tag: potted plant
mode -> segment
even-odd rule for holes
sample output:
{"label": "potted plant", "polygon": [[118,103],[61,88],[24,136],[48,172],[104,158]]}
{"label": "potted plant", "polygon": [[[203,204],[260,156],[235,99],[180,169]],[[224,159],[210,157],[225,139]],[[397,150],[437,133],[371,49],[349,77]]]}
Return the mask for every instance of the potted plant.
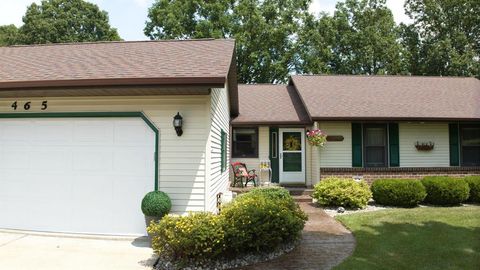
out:
{"label": "potted plant", "polygon": [[327,134],[323,131],[319,129],[314,129],[312,130],[307,132],[307,139],[309,144],[313,146],[324,146],[327,140]]}
{"label": "potted plant", "polygon": [[168,214],[171,209],[171,201],[168,195],[161,191],[153,191],[146,194],[143,199],[141,205],[141,210],[145,216],[146,226],[148,227],[152,221],[158,221],[164,216]]}

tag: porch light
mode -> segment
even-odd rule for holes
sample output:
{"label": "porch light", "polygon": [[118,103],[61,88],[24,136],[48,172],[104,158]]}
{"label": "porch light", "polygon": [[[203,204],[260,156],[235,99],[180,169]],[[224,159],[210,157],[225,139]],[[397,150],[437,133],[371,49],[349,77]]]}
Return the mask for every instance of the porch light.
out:
{"label": "porch light", "polygon": [[177,136],[181,136],[183,133],[182,127],[183,123],[183,117],[177,112],[178,113],[174,116],[173,125],[177,134]]}

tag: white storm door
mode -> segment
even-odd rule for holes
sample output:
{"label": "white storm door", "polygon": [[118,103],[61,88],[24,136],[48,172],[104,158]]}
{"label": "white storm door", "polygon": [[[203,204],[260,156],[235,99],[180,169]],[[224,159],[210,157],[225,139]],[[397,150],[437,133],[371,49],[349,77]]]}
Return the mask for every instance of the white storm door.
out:
{"label": "white storm door", "polygon": [[154,189],[155,167],[154,155],[155,149],[155,134],[141,118],[43,118],[41,119],[0,119],[0,228],[57,232],[120,235],[146,235],[145,222],[140,207],[143,196]]}
{"label": "white storm door", "polygon": [[279,165],[279,172],[280,184],[305,184],[305,133],[304,129],[294,128],[289,128],[287,129],[279,129],[279,136],[280,140],[279,149],[280,156]]}

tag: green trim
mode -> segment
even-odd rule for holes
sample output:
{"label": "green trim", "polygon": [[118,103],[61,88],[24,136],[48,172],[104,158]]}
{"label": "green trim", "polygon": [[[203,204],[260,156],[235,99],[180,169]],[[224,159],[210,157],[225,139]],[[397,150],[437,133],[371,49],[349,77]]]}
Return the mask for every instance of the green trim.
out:
{"label": "green trim", "polygon": [[159,129],[155,126],[153,122],[149,120],[143,112],[57,112],[53,112],[49,113],[0,113],[0,119],[11,118],[117,118],[138,117],[142,119],[152,130],[155,134],[155,150],[154,154],[155,168],[155,179],[154,188],[156,192],[158,189],[158,176],[159,144]]}
{"label": "green trim", "polygon": [[450,123],[449,126],[449,142],[450,162],[450,166],[459,166],[460,164],[460,155],[459,150],[460,152],[459,141],[459,124],[457,123]]}
{"label": "green trim", "polygon": [[221,172],[223,173],[226,169],[226,134],[224,130],[222,128],[221,133]]}
{"label": "green trim", "polygon": [[399,153],[399,127],[398,123],[389,123],[388,125],[388,129],[389,137],[388,135],[389,147],[389,159],[390,167],[398,167],[400,166]]}
{"label": "green trim", "polygon": [[[279,133],[279,129],[277,128],[270,127],[269,134],[269,158],[271,163],[272,175],[272,182],[275,183],[279,183]],[[273,140],[275,140],[277,145],[273,145]]]}
{"label": "green trim", "polygon": [[363,166],[362,135],[362,124],[360,123],[352,123],[352,128],[351,126],[352,132],[352,167],[361,167]]}

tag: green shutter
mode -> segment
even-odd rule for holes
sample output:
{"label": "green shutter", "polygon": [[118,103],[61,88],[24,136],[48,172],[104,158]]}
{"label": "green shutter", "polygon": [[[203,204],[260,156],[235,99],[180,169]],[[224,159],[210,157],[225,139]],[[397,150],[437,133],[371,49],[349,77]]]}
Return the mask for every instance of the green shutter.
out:
{"label": "green shutter", "polygon": [[222,129],[221,134],[221,172],[224,172],[226,168],[226,134]]}
{"label": "green shutter", "polygon": [[389,149],[390,167],[398,167],[400,166],[399,155],[399,128],[398,123],[389,123],[388,127],[389,133]]}
{"label": "green shutter", "polygon": [[362,127],[361,123],[352,123],[352,166],[355,167],[361,167],[363,166],[362,159]]}
{"label": "green shutter", "polygon": [[449,138],[450,162],[450,166],[459,166],[460,162],[459,161],[459,129],[458,124],[454,123],[455,124],[449,124]]}
{"label": "green shutter", "polygon": [[278,141],[279,138],[278,133],[278,128],[270,128],[269,135],[270,133],[269,140],[269,158],[271,163],[272,175],[272,182],[277,183],[279,182],[279,167],[278,150],[279,152]]}

